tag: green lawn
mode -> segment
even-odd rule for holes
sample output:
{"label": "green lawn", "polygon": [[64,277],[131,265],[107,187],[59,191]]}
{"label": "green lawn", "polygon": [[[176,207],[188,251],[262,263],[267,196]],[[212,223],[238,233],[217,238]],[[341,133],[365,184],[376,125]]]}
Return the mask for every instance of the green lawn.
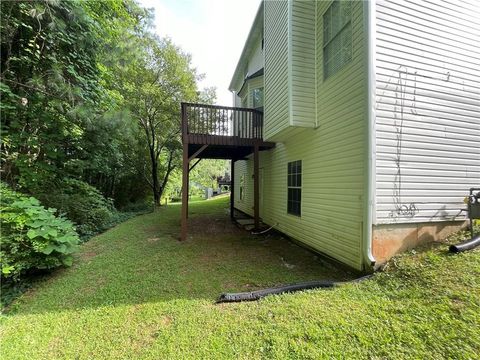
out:
{"label": "green lawn", "polygon": [[448,255],[446,244],[395,258],[384,273],[377,273],[373,279],[328,290],[318,290],[269,297],[257,302],[214,305],[214,299],[223,291],[239,291],[292,282],[317,279],[347,279],[355,276],[278,237],[254,237],[237,229],[227,221],[228,198],[191,203],[192,237],[184,243],[178,242],[180,205],[172,205],[153,213],[131,219],[84,244],[73,267],[57,273],[15,302],[1,321],[2,334],[0,355],[2,359],[84,359],[99,358],[132,359],[299,358],[360,358],[393,359],[404,358],[435,359],[443,358],[474,359],[480,351],[480,251],[475,251],[457,255]]}

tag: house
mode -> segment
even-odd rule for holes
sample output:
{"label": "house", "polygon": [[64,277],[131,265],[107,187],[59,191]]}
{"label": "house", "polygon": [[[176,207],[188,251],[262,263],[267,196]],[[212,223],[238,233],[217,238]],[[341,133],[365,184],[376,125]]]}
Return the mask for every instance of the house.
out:
{"label": "house", "polygon": [[[397,253],[422,243],[439,239],[460,228],[466,220],[464,199],[469,188],[480,185],[480,7],[476,0],[454,1],[298,1],[262,1],[257,13],[230,85],[234,100],[233,112],[251,108],[250,132],[256,134],[249,150],[232,158],[233,207],[258,218],[302,244],[358,270],[369,270],[383,263]],[[233,113],[226,118],[234,119],[228,134],[238,137],[238,116]],[[191,161],[195,156],[193,149],[185,155]],[[261,121],[253,121],[262,114]]]}

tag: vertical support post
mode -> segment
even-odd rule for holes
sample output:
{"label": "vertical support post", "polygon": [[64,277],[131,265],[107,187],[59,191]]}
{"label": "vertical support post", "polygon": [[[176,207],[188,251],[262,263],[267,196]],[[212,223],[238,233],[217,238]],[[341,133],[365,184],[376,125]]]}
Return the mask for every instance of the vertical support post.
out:
{"label": "vertical support post", "polygon": [[187,236],[187,224],[188,212],[189,178],[189,170],[188,147],[188,143],[184,142],[183,147],[183,159],[182,182],[182,202],[181,225],[181,235],[180,240],[186,240]]}
{"label": "vertical support post", "polygon": [[182,131],[183,151],[182,192],[182,199],[181,222],[181,231],[180,240],[182,241],[187,239],[187,230],[188,206],[189,184],[189,165],[188,142],[187,136],[188,132],[188,124],[187,122],[185,105],[182,103]]}
{"label": "vertical support post", "polygon": [[234,188],[235,184],[234,180],[235,176],[235,171],[234,169],[235,165],[235,161],[233,158],[231,161],[231,172],[230,191],[230,214],[231,220],[234,220],[234,200],[235,192]]}
{"label": "vertical support post", "polygon": [[260,227],[259,220],[259,145],[258,141],[255,141],[254,150],[254,224],[255,230],[259,231],[259,225]]}

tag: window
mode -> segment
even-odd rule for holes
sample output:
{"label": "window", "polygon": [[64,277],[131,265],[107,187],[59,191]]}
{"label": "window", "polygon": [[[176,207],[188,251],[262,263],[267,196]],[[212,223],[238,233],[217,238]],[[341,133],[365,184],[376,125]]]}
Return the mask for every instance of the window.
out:
{"label": "window", "polygon": [[244,174],[240,176],[239,193],[239,197],[241,201],[243,201],[245,196],[245,189],[244,191],[245,185],[245,176]]}
{"label": "window", "polygon": [[259,88],[253,89],[252,93],[253,103],[253,108],[257,109],[258,110],[263,111],[264,99],[264,88],[263,87]]}
{"label": "window", "polygon": [[323,60],[324,80],[336,73],[352,60],[352,36],[351,15],[352,1],[339,1],[335,0],[323,15]]}
{"label": "window", "polygon": [[292,215],[301,216],[301,194],[302,174],[301,176],[302,168],[302,163],[300,159],[299,161],[289,162],[288,165],[288,181],[287,183],[288,191],[287,212]]}

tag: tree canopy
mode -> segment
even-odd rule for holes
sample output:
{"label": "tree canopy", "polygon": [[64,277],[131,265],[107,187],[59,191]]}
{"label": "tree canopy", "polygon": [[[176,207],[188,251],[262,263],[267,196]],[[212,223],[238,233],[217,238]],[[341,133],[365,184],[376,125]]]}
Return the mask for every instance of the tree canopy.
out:
{"label": "tree canopy", "polygon": [[[2,141],[1,146],[1,166],[2,178],[11,188],[39,199],[42,204],[57,209],[79,226],[87,217],[78,213],[79,201],[85,201],[85,209],[99,208],[103,213],[150,203],[158,204],[170,182],[176,182],[181,154],[180,127],[180,101],[212,101],[215,97],[215,89],[200,90],[197,85],[201,77],[191,63],[191,57],[170,40],[156,36],[152,25],[153,14],[133,0],[78,1],[36,0],[1,2],[1,69],[0,76]],[[84,194],[81,200],[75,194]]]}

